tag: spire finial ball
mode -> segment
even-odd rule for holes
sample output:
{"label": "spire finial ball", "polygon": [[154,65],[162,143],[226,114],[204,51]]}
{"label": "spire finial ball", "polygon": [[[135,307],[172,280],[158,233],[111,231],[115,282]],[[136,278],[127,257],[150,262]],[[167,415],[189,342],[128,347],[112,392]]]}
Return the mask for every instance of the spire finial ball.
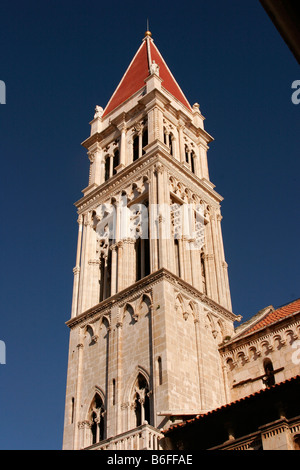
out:
{"label": "spire finial ball", "polygon": [[145,37],[149,36],[150,38],[152,35],[153,34],[149,31],[146,31],[145,33]]}

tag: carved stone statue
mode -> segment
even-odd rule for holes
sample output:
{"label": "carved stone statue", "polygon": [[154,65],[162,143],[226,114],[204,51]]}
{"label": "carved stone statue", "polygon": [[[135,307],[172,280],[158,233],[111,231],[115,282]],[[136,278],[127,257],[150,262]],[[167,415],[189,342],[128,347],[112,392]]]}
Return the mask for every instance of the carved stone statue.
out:
{"label": "carved stone statue", "polygon": [[101,106],[97,105],[96,104],[94,118],[101,118],[103,115],[104,110],[103,109]]}
{"label": "carved stone statue", "polygon": [[153,60],[152,64],[150,66],[150,72],[151,74],[155,74],[159,75],[159,65]]}

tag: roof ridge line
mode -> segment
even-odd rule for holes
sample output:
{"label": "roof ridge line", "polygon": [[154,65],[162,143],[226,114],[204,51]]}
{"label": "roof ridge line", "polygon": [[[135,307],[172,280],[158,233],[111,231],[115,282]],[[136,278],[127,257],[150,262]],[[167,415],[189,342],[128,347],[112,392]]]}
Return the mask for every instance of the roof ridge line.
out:
{"label": "roof ridge line", "polygon": [[150,41],[151,39],[153,43],[153,40],[149,37],[151,36],[145,36],[144,40],[146,40],[147,53],[148,63],[148,70],[150,74],[151,63],[152,65],[151,54]]}

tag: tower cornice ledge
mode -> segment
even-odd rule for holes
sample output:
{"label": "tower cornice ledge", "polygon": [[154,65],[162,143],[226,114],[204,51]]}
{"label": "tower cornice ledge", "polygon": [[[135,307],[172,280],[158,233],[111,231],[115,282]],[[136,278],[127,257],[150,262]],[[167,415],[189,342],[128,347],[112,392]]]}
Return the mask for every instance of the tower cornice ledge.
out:
{"label": "tower cornice ledge", "polygon": [[[95,204],[99,204],[102,197],[107,198],[111,192],[121,191],[125,181],[128,182],[131,177],[136,177],[137,173],[141,170],[145,171],[158,162],[166,166],[169,171],[177,171],[181,176],[185,176],[200,189],[206,192],[215,202],[219,203],[223,201],[223,197],[215,191],[213,183],[204,178],[200,179],[186,168],[181,162],[174,158],[167,152],[165,144],[164,144],[158,140],[148,145],[146,154],[134,162],[124,168],[117,174],[113,176],[107,181],[93,189],[86,194],[74,204],[80,212],[91,209]],[[82,192],[84,193],[87,191],[87,187]]]}
{"label": "tower cornice ledge", "polygon": [[132,285],[99,303],[75,317],[68,320],[65,324],[70,328],[72,328],[88,319],[95,316],[107,311],[116,306],[122,306],[124,303],[129,301],[131,297],[137,297],[142,291],[149,290],[153,285],[162,280],[167,280],[175,286],[180,288],[200,301],[208,308],[213,310],[231,321],[236,321],[240,318],[229,310],[225,308],[199,291],[194,287],[165,268],[162,268],[136,282]]}

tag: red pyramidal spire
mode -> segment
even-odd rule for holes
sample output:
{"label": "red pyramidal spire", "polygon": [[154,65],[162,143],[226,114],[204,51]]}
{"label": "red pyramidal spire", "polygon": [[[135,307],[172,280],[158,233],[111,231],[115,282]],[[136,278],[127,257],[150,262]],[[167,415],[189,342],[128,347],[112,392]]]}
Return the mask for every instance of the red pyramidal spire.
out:
{"label": "red pyramidal spire", "polygon": [[145,80],[150,74],[150,66],[154,61],[159,67],[159,74],[162,80],[162,87],[170,93],[188,109],[191,110],[191,107],[164,60],[154,43],[150,32],[146,32],[145,37],[142,43],[126,71],[122,79],[105,108],[103,116],[105,116],[118,107],[134,94],[145,86]]}

